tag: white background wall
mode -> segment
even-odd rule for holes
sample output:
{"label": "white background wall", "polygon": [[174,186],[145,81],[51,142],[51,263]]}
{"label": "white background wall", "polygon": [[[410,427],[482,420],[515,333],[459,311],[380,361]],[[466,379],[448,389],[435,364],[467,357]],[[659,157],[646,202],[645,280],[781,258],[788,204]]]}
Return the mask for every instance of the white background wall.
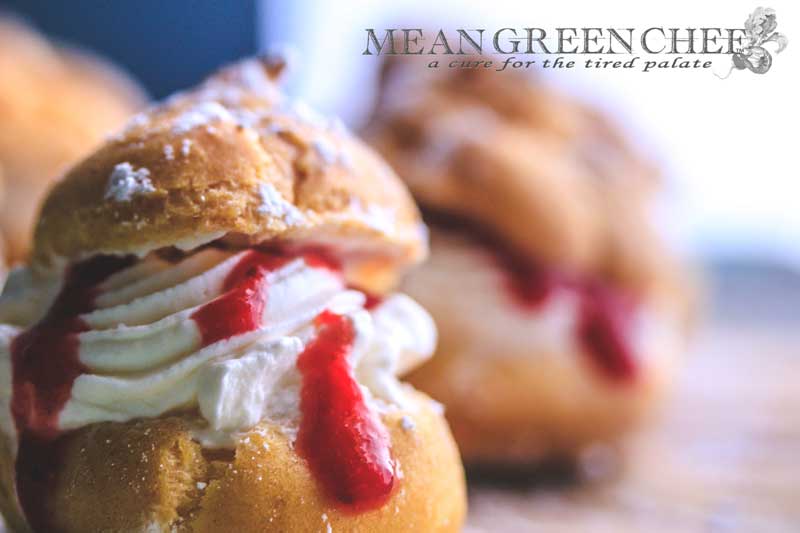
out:
{"label": "white background wall", "polygon": [[[706,70],[641,72],[580,70],[552,73],[555,82],[618,113],[664,163],[671,183],[664,218],[669,231],[684,233],[689,243],[706,256],[749,256],[786,261],[800,267],[800,103],[800,10],[795,0],[770,0],[764,5],[777,10],[778,30],[789,38],[789,48],[775,57],[772,69],[762,77],[747,71],[736,71],[728,80],[719,80]],[[379,59],[360,55],[366,43],[366,27],[476,28],[586,26],[646,28],[652,26],[699,27],[706,26],[741,27],[758,2],[738,0],[711,2],[686,1],[654,2],[628,1],[609,2],[559,0],[555,2],[493,0],[484,2],[414,0],[403,2],[352,0],[322,2],[304,0],[262,7],[260,21],[265,49],[276,43],[292,43],[300,57],[289,88],[324,110],[340,114],[346,121],[357,122],[370,105],[372,79]],[[730,56],[715,57],[715,71],[727,70]]]}

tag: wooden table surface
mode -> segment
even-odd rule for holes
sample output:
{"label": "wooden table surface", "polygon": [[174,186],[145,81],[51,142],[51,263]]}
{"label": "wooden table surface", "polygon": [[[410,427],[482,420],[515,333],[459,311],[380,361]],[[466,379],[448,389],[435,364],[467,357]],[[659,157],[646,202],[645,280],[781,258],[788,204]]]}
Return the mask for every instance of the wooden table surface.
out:
{"label": "wooden table surface", "polygon": [[701,331],[687,360],[674,395],[657,420],[627,445],[628,459],[617,480],[580,486],[574,483],[561,488],[522,486],[504,488],[483,483],[471,484],[468,532],[573,532],[646,533],[707,532],[800,532],[800,347],[800,320],[779,326],[751,324],[738,320],[730,322],[718,321]]}

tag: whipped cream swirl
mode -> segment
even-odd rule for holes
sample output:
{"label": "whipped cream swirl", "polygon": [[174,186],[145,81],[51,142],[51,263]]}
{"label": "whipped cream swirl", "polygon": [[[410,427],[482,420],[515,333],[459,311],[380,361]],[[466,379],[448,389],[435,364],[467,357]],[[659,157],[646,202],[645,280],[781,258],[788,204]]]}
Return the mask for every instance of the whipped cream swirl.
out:
{"label": "whipped cream swirl", "polygon": [[[315,318],[326,310],[349,318],[357,334],[348,360],[366,397],[403,405],[403,390],[396,378],[427,359],[434,350],[436,333],[432,319],[416,302],[401,294],[393,294],[375,306],[367,306],[365,293],[348,288],[337,270],[305,254],[282,259],[264,274],[264,281],[247,290],[257,291],[256,324],[232,336],[218,335],[216,321],[224,322],[232,317],[209,314],[212,304],[224,311],[219,301],[228,293],[227,281],[248,259],[249,250],[238,254],[207,248],[175,264],[152,256],[114,274],[96,287],[93,309],[79,316],[84,326],[77,334],[77,356],[83,372],[73,381],[69,397],[57,417],[57,429],[64,431],[103,421],[125,421],[142,417],[156,417],[172,411],[196,409],[208,425],[197,430],[198,440],[209,446],[232,445],[236,435],[267,419],[291,431],[297,430],[301,378],[296,366],[297,358],[316,336]],[[12,272],[0,303],[0,321],[14,325],[0,325],[0,431],[13,438],[17,432],[11,410],[13,389],[12,342],[21,332],[47,314],[64,280],[39,281],[27,268]]]}

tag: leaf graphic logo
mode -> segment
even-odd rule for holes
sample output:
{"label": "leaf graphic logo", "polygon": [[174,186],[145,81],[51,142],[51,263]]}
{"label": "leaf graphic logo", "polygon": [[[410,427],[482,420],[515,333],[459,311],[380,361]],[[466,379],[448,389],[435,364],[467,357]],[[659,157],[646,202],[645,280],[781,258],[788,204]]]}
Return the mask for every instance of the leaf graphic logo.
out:
{"label": "leaf graphic logo", "polygon": [[773,59],[771,54],[765,46],[770,43],[774,43],[777,47],[773,53],[779,53],[785,49],[788,43],[787,37],[775,31],[777,27],[776,13],[774,9],[758,7],[745,21],[745,37],[742,47],[732,57],[732,64],[727,74],[719,78],[724,79],[728,77],[734,69],[739,70],[747,69],[757,74],[764,74],[771,68]]}

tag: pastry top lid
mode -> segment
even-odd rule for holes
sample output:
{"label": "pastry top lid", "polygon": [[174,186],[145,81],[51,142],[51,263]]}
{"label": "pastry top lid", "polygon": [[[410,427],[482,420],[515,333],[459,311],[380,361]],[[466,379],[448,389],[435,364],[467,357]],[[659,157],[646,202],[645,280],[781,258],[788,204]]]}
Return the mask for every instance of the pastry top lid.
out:
{"label": "pastry top lid", "polygon": [[625,197],[631,204],[645,204],[658,183],[656,169],[632,147],[620,129],[598,111],[554,89],[536,76],[509,70],[498,72],[496,68],[428,70],[424,63],[410,56],[390,57],[384,66],[378,103],[364,134],[407,182],[422,207],[468,217],[489,226],[526,254],[570,268],[594,269],[603,259],[609,214],[609,195]]}
{"label": "pastry top lid", "polygon": [[35,233],[33,264],[45,266],[57,259],[74,260],[96,254],[143,254],[163,248],[191,249],[213,240],[240,246],[272,242],[343,243],[365,256],[376,254],[389,259],[394,270],[422,259],[427,251],[426,232],[409,192],[385,162],[335,120],[326,120],[301,103],[284,97],[275,84],[284,65],[279,58],[248,59],[221,70],[195,89],[180,93],[132,118],[125,129],[76,166],[52,189],[43,206]]}

